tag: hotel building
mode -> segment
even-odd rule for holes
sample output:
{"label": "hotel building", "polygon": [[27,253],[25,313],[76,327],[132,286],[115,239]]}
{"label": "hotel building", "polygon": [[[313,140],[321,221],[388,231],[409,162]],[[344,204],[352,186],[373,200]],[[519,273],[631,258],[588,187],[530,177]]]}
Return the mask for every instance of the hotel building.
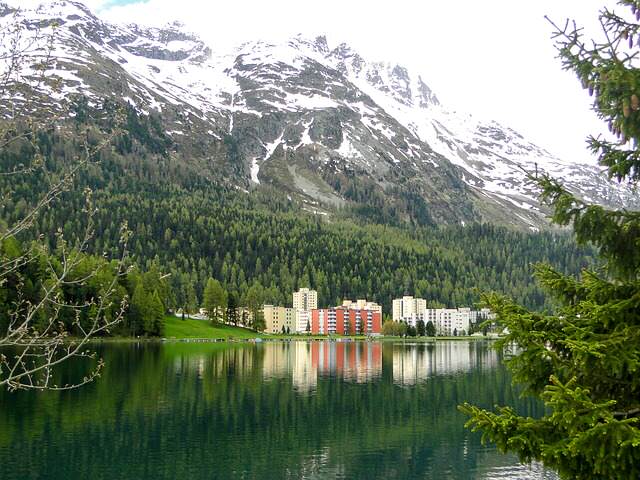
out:
{"label": "hotel building", "polygon": [[351,309],[343,307],[336,307],[327,309],[316,309],[311,311],[311,331],[313,334],[328,335],[350,335],[363,334],[368,335],[381,333],[382,316],[380,312],[371,310]]}
{"label": "hotel building", "polygon": [[411,325],[415,326],[419,316],[426,310],[427,303],[425,299],[419,298],[415,298],[411,296],[405,296],[400,299],[394,299],[392,307],[393,321],[400,322],[398,321],[403,321]]}
{"label": "hotel building", "polygon": [[306,288],[302,288],[297,292],[293,292],[293,310],[302,310],[309,311],[318,308],[317,299],[317,291]]}

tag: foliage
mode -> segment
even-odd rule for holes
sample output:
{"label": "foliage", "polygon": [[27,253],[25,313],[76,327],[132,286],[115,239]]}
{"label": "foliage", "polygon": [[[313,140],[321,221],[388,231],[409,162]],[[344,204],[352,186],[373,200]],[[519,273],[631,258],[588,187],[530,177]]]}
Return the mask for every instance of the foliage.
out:
{"label": "foliage", "polygon": [[263,306],[265,302],[266,295],[263,287],[259,282],[255,282],[248,290],[242,303],[249,312],[251,329],[252,328],[257,331],[263,331],[266,327],[263,310]]}
{"label": "foliage", "polygon": [[236,325],[237,326],[239,322],[240,318],[239,311],[239,306],[237,300],[236,295],[231,292],[228,296],[226,311],[225,316],[225,321],[230,324]]}
{"label": "foliage", "polygon": [[[109,329],[96,332],[94,336],[104,336],[112,334],[162,336],[165,310],[164,304],[171,298],[161,274],[155,268],[143,273],[134,267],[122,273],[120,262],[107,260],[101,257],[71,251],[66,253],[68,270],[65,283],[57,290],[56,303],[65,306],[53,312],[53,306],[46,305],[34,312],[33,328],[46,328],[49,324],[49,316],[55,314],[58,330],[74,337],[82,337],[93,321],[95,304],[92,299],[103,297],[105,304],[101,316],[110,323],[122,316],[120,320]],[[9,319],[16,310],[40,303],[55,280],[56,271],[64,265],[60,251],[48,252],[40,248],[37,260],[25,263],[14,269],[10,276],[0,286],[0,337],[6,338],[10,331]],[[2,253],[20,257],[24,251],[33,251],[33,246],[24,246],[14,238],[6,241]],[[53,273],[46,265],[55,265]]]}
{"label": "foliage", "polygon": [[208,318],[215,323],[222,323],[227,306],[227,293],[223,288],[219,281],[210,277],[204,290],[203,301],[204,309],[206,310]]}
{"label": "foliage", "polygon": [[432,321],[428,321],[425,327],[425,335],[431,337],[432,337],[436,336],[436,328],[433,322]]}
{"label": "foliage", "polygon": [[[431,305],[470,306],[479,300],[478,285],[512,295],[527,306],[539,309],[551,307],[551,303],[530,278],[532,262],[548,261],[567,273],[575,273],[591,262],[589,248],[578,248],[566,235],[549,233],[523,233],[489,225],[411,228],[359,223],[337,211],[328,223],[304,211],[302,206],[264,184],[248,194],[205,176],[192,164],[157,149],[166,139],[152,127],[153,118],[126,108],[130,121],[122,129],[132,147],[101,151],[99,164],[77,174],[77,189],[65,193],[57,208],[42,212],[34,224],[33,234],[42,234],[46,243],[53,246],[59,225],[71,240],[80,237],[87,221],[80,215],[84,200],[78,189],[91,187],[95,198],[95,234],[87,248],[97,254],[117,254],[119,226],[126,221],[133,234],[128,248],[139,267],[149,270],[156,261],[167,274],[173,296],[165,308],[193,311],[203,304],[205,287],[210,277],[219,281],[225,291],[235,294],[241,304],[253,283],[262,284],[266,303],[289,304],[291,292],[303,284],[318,289],[320,305],[339,304],[343,298],[367,298],[380,302],[388,312],[392,299],[405,289],[428,299]],[[10,199],[0,206],[0,218],[14,223],[23,207],[43,193],[44,177],[35,175],[8,180],[0,177],[0,193],[11,192]],[[75,135],[61,135],[54,130],[38,136],[48,166],[54,172],[62,171],[80,146]],[[101,123],[100,117],[122,108],[107,101],[98,109],[85,105],[82,117],[74,119],[73,129],[78,131]],[[15,162],[22,151],[17,147],[0,152],[0,162]]]}
{"label": "foliage", "polygon": [[388,320],[383,323],[382,328],[382,334],[386,336],[398,336],[402,337],[407,335],[407,324],[403,322],[396,322],[392,320]]}
{"label": "foliage", "polygon": [[[71,135],[63,121],[72,114],[67,97],[53,104],[41,96],[45,89],[55,97],[62,96],[61,84],[45,75],[52,66],[56,24],[21,22],[19,10],[5,7],[0,32],[0,93],[6,101],[1,103],[0,138],[0,177],[5,187],[0,194],[2,206],[12,212],[12,218],[0,218],[0,295],[2,315],[0,328],[0,387],[11,389],[70,389],[90,382],[100,374],[103,364],[85,345],[93,336],[106,334],[122,320],[127,303],[120,280],[124,273],[129,233],[125,224],[117,225],[112,251],[116,260],[112,263],[85,255],[95,227],[93,191],[88,187],[73,192],[83,199],[74,214],[83,218],[83,228],[75,230],[74,237],[66,237],[61,223],[50,226],[48,242],[43,243],[35,227],[43,212],[55,210],[66,193],[77,187],[75,180],[78,175],[99,163],[101,153],[109,147],[118,135],[123,113],[117,108],[108,111],[97,109],[93,125],[84,125]],[[77,383],[54,383],[55,371],[68,360],[85,361],[94,368]],[[48,159],[59,154],[46,140],[51,133],[64,138],[74,137],[75,149],[66,156],[63,168],[53,168]],[[37,189],[25,195],[19,186],[25,182],[39,185]],[[74,339],[67,338],[71,331]]]}
{"label": "foliage", "polygon": [[[484,438],[495,442],[501,450],[516,452],[523,461],[539,460],[566,479],[623,479],[640,478],[640,281],[640,214],[623,210],[608,210],[577,199],[553,179],[543,177],[537,181],[542,188],[542,198],[553,207],[553,220],[560,225],[572,225],[578,242],[595,244],[606,264],[601,270],[585,270],[579,278],[562,274],[546,264],[536,267],[536,277],[545,290],[555,297],[560,305],[553,315],[532,312],[502,295],[489,295],[487,301],[509,332],[498,344],[502,348],[518,345],[508,363],[516,380],[524,385],[528,393],[540,397],[547,405],[547,413],[540,419],[522,417],[509,407],[494,413],[466,404],[461,409],[472,417],[468,425],[483,431]],[[594,107],[600,118],[608,123],[617,140],[590,139],[590,145],[612,177],[637,184],[640,177],[640,102],[640,69],[633,67],[638,51],[640,2],[625,0],[618,3],[631,9],[632,15],[620,15],[607,9],[601,10],[600,19],[604,34],[603,41],[585,42],[582,32],[569,22],[555,34],[565,69],[574,71],[595,97]]]}

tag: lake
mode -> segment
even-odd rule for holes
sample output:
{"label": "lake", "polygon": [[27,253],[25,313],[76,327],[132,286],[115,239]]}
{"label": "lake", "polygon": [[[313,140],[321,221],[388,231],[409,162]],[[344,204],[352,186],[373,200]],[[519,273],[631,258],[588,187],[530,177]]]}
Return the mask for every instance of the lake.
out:
{"label": "lake", "polygon": [[[77,390],[62,392],[0,392],[0,478],[4,480],[23,479],[434,479],[555,479],[554,475],[538,466],[521,466],[514,457],[501,454],[464,428],[465,417],[457,411],[457,405],[467,400],[483,406],[512,405],[524,414],[537,415],[542,411],[535,401],[520,398],[498,354],[485,341],[440,341],[436,344],[379,342],[308,342],[300,341],[251,344],[200,344],[166,343],[115,344],[98,347],[107,365],[104,375],[94,383]],[[71,365],[64,374],[68,381],[83,373]]]}

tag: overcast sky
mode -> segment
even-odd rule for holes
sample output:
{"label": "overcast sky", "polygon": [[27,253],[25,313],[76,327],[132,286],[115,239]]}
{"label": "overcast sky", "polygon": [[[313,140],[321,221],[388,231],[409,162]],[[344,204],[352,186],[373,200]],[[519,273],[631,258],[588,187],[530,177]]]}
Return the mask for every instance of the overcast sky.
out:
{"label": "overcast sky", "polygon": [[345,40],[366,58],[399,63],[419,72],[444,103],[453,109],[507,124],[551,151],[569,160],[583,160],[590,156],[585,143],[586,135],[604,132],[604,128],[590,108],[591,102],[572,73],[562,71],[551,38],[552,27],[544,18],[545,14],[560,23],[570,16],[581,24],[593,27],[599,9],[604,5],[613,6],[615,2],[604,0],[544,0],[530,1],[496,0],[423,1],[409,0],[325,0],[314,3],[294,0],[84,0],[101,18],[114,21],[159,25],[178,20],[205,39],[215,51],[252,38],[271,39],[302,33],[308,35],[327,34],[330,46]]}

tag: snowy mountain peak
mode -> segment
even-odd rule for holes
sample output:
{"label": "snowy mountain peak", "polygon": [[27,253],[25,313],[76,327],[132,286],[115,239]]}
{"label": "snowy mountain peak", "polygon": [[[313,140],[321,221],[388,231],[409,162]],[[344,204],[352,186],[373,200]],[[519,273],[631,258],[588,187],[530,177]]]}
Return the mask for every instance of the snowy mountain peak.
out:
{"label": "snowy mountain peak", "polygon": [[[292,191],[315,205],[341,205],[375,199],[379,209],[388,202],[399,215],[419,216],[430,221],[442,222],[496,219],[533,228],[543,224],[536,194],[525,181],[525,171],[541,170],[563,179],[570,188],[590,201],[634,207],[635,195],[625,187],[611,184],[597,167],[564,162],[507,127],[448,110],[421,76],[398,64],[369,61],[344,43],[331,48],[325,36],[310,38],[300,35],[281,42],[250,41],[230,51],[213,52],[203,41],[176,23],[160,28],[116,25],[101,21],[79,2],[58,0],[38,9],[24,10],[20,16],[28,28],[50,28],[52,18],[61,25],[55,33],[54,61],[48,74],[62,81],[62,92],[48,92],[55,101],[81,94],[96,102],[103,97],[123,98],[144,114],[154,110],[162,115],[167,133],[185,151],[198,151],[204,158],[227,149],[232,141],[234,166],[225,166],[234,178],[245,186],[267,182]],[[0,10],[2,24],[13,21],[9,8]]]}

